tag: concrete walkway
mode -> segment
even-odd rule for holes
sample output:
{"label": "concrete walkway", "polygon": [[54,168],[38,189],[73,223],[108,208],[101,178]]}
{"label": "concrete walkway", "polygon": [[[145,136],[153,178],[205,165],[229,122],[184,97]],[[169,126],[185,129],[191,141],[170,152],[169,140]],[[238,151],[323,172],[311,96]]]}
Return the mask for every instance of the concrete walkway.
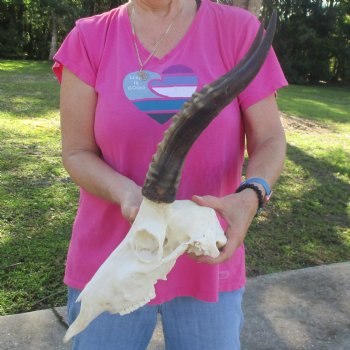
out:
{"label": "concrete walkway", "polygon": [[[247,285],[244,304],[245,318],[245,326],[242,336],[242,350],[282,350],[286,349],[305,350],[311,349],[320,350],[350,350],[350,262],[348,262],[261,276],[249,280]],[[65,331],[65,307],[54,309],[0,317],[0,350],[63,350],[70,348],[61,342]],[[159,322],[148,350],[160,350],[164,349],[161,327]],[[221,350],[219,349],[202,349],[206,350]]]}

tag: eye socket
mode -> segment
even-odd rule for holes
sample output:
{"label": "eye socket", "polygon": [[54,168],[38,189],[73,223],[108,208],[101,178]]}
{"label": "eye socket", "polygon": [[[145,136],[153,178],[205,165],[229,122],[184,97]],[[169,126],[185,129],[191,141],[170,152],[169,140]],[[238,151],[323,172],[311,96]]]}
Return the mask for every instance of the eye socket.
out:
{"label": "eye socket", "polygon": [[156,237],[151,233],[146,230],[140,230],[136,232],[132,242],[132,247],[135,253],[140,260],[144,262],[151,262],[155,260],[155,259],[159,260],[159,243]]}

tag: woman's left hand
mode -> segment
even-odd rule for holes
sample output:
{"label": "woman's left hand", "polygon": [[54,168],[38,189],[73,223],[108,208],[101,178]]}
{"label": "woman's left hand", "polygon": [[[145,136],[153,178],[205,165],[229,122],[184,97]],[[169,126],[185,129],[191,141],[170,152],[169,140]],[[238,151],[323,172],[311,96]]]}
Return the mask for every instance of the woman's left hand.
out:
{"label": "woman's left hand", "polygon": [[199,262],[213,264],[221,263],[230,259],[238,247],[243,243],[249,227],[256,213],[258,207],[258,203],[256,194],[252,189],[247,189],[241,192],[222,197],[206,196],[201,197],[197,196],[193,196],[192,200],[198,205],[212,208],[225,219],[228,225],[225,234],[227,238],[227,243],[221,250],[220,254],[216,259],[209,256],[196,256],[193,254],[188,254],[194,259]]}

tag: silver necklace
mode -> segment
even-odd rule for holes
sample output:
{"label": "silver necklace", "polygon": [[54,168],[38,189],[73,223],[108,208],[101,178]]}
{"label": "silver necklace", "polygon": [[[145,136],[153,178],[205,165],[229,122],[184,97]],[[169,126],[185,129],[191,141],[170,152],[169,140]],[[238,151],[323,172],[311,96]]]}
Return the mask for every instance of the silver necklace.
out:
{"label": "silver necklace", "polygon": [[146,81],[148,78],[148,74],[144,71],[144,67],[155,54],[158,50],[159,46],[171,29],[174,23],[181,13],[183,10],[184,6],[184,4],[180,10],[174,17],[164,32],[157,41],[154,45],[154,48],[144,62],[142,62],[140,55],[138,46],[136,40],[136,35],[133,18],[134,18],[135,13],[135,9],[133,3],[131,13],[130,20],[132,28],[133,38],[134,45],[138,60],[140,67],[138,74],[141,80]]}

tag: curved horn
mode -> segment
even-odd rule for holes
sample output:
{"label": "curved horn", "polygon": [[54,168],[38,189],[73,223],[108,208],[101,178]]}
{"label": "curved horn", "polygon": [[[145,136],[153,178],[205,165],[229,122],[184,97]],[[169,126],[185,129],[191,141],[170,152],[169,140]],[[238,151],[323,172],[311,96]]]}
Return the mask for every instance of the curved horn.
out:
{"label": "curved horn", "polygon": [[165,133],[163,139],[158,145],[157,151],[151,162],[142,191],[143,196],[154,202],[170,203],[174,201],[179,183],[184,160],[192,145],[201,133],[220,112],[228,104],[243,91],[254,78],[263,64],[267,56],[272,43],[276,26],[277,18],[276,10],[274,10],[271,17],[267,30],[263,39],[263,23],[261,26],[251,47],[246,55],[238,65],[230,71],[209,85],[205,86],[202,90],[193,94],[190,100],[186,102],[180,111],[174,116],[172,124]]}

